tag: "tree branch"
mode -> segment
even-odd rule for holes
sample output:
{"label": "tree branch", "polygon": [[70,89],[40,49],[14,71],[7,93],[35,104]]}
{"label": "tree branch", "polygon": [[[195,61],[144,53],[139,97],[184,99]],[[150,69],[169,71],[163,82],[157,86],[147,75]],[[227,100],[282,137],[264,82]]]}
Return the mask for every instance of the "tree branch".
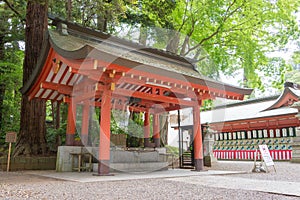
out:
{"label": "tree branch", "polygon": [[186,2],[184,14],[183,20],[181,25],[179,29],[178,28],[178,32],[180,32],[186,22],[188,18],[186,15],[188,7],[188,2]]}
{"label": "tree branch", "polygon": [[3,0],[10,9],[19,17],[21,21],[25,23],[26,21],[24,17],[20,14],[21,13],[17,11],[14,7],[14,6],[11,5],[8,1],[9,0]]}
{"label": "tree branch", "polygon": [[198,44],[188,50],[185,54],[186,55],[191,51],[192,51],[197,48],[201,46],[202,44],[208,40],[209,40],[219,33],[223,25],[227,20],[227,19],[240,9],[244,4],[245,2],[245,0],[244,0],[242,4],[229,13],[228,13],[229,11],[236,2],[236,0],[234,0],[228,7],[226,10],[226,15],[224,16],[222,21],[217,28],[212,34],[207,37],[202,39]]}
{"label": "tree branch", "polygon": [[195,22],[196,24],[194,17],[192,19],[192,26],[189,32],[186,36],[180,52],[180,55],[185,55],[186,48],[189,48],[189,41],[191,40],[189,40],[193,33],[195,29]]}

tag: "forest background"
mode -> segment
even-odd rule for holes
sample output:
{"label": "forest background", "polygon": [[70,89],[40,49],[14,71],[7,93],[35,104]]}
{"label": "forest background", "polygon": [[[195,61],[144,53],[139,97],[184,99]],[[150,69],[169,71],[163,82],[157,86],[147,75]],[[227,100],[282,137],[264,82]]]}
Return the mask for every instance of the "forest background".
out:
{"label": "forest background", "polygon": [[[228,77],[240,86],[254,88],[255,90],[251,97],[258,97],[264,95],[272,95],[282,90],[284,81],[300,82],[300,51],[299,16],[300,0],[219,0],[215,1],[205,0],[80,0],[0,0],[0,6],[0,114],[0,152],[4,152],[6,145],[4,141],[6,132],[14,131],[19,133],[16,155],[37,155],[46,154],[54,148],[49,144],[56,144],[58,136],[64,135],[65,129],[66,107],[52,102],[44,102],[41,106],[43,114],[36,122],[20,122],[21,116],[26,110],[22,109],[22,96],[19,91],[34,66],[24,62],[25,46],[29,44],[28,39],[31,32],[25,27],[36,19],[29,17],[30,13],[40,12],[57,16],[79,24],[145,45],[165,50],[193,59],[201,74],[218,80],[222,77]],[[45,125],[39,133],[29,133],[29,130],[23,130],[23,127],[27,127],[26,123],[41,123]],[[278,56],[271,56],[275,52],[280,52]],[[287,58],[285,52],[289,52],[291,56]],[[47,28],[52,28],[49,20]],[[291,44],[295,47],[291,52]]]}

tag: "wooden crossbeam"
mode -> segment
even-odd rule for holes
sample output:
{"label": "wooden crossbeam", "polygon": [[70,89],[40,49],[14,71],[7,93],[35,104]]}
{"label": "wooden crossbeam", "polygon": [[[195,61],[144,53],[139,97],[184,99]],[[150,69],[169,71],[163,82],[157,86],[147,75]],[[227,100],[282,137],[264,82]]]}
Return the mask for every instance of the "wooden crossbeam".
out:
{"label": "wooden crossbeam", "polygon": [[40,88],[46,89],[55,90],[62,94],[69,95],[72,93],[73,88],[70,86],[53,83],[47,82],[43,82],[40,84]]}
{"label": "wooden crossbeam", "polygon": [[[224,91],[220,89],[214,88],[209,88],[205,85],[201,86],[194,83],[188,83],[184,80],[176,80],[176,82],[170,77],[163,76],[158,74],[149,74],[148,72],[129,68],[116,63],[112,63],[100,60],[90,59],[80,60],[76,60],[68,59],[63,57],[56,53],[54,57],[69,66],[72,66],[71,71],[72,73],[85,75],[94,80],[99,81],[101,80],[105,82],[106,76],[103,76],[103,74],[107,74],[109,78],[113,78],[117,85],[119,81],[115,81],[121,77],[126,78],[126,82],[130,83],[137,81],[143,81],[143,85],[146,82],[142,79],[149,80],[153,80],[153,82],[163,83],[165,82],[167,86],[172,86],[172,90],[177,92],[181,94],[185,94],[189,97],[194,96],[194,91],[198,91],[200,95],[209,92],[209,95],[204,95],[201,99],[212,99],[216,97],[222,97],[234,99],[242,99],[244,95],[238,95],[234,92]],[[104,72],[109,71],[109,74]],[[104,70],[98,70],[102,68]],[[125,82],[125,79],[121,80]]]}
{"label": "wooden crossbeam", "polygon": [[170,97],[169,97],[162,95],[152,94],[135,91],[124,89],[117,88],[114,92],[115,93],[119,95],[132,97],[139,98],[152,101],[155,102],[165,102],[177,104],[183,105],[192,106],[196,103],[195,102],[181,99]]}

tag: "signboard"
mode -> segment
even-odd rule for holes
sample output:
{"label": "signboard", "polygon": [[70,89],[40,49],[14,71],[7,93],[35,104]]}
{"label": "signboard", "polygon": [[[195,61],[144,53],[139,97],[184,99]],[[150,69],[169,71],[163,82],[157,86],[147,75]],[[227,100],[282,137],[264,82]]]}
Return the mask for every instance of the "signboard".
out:
{"label": "signboard", "polygon": [[267,167],[268,166],[274,166],[274,164],[273,160],[271,156],[268,148],[267,145],[259,145],[259,147],[261,154],[262,158],[264,161]]}
{"label": "signboard", "polygon": [[8,132],[6,135],[5,142],[9,143],[8,159],[7,164],[7,172],[9,171],[10,163],[11,146],[11,143],[15,143],[17,138],[17,133],[15,132]]}
{"label": "signboard", "polygon": [[5,142],[10,143],[15,143],[17,138],[17,133],[15,132],[8,132],[6,135]]}

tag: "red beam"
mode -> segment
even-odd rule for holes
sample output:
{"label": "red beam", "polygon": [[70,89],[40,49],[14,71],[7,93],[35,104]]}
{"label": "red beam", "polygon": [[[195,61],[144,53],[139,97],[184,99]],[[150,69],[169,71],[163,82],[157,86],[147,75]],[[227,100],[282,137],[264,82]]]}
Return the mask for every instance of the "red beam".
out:
{"label": "red beam", "polygon": [[[205,96],[205,98],[223,97],[227,98],[236,99],[243,99],[243,95],[232,92],[227,91],[216,88],[210,88],[205,85],[200,85],[193,83],[187,82],[184,78],[180,79],[176,79],[169,77],[164,76],[157,74],[150,73],[141,69],[137,70],[137,69],[127,67],[114,63],[107,62],[100,60],[89,59],[81,60],[72,60],[64,58],[58,54],[54,56],[59,60],[65,63],[69,66],[72,66],[73,73],[79,73],[90,77],[95,80],[99,80],[99,76],[101,77],[102,73],[107,70],[114,70],[121,74],[129,73],[137,77],[141,77],[158,80],[165,82],[172,83],[173,87],[182,93],[183,92],[177,89],[181,89],[185,91],[189,91],[190,95],[192,95],[193,90],[205,93],[206,92],[211,92],[211,94]],[[97,65],[95,69],[95,60]],[[134,79],[135,82],[138,79]],[[176,84],[178,87],[174,87]]]}
{"label": "red beam", "polygon": [[[94,65],[94,60],[92,59],[84,59],[78,60],[70,59],[63,57],[57,53],[55,52],[54,56],[53,56],[56,60],[57,63],[59,61],[64,63],[68,66],[73,68],[71,69],[84,70],[82,71],[89,69],[93,69]],[[97,71],[96,68],[95,71]]]}
{"label": "red beam", "polygon": [[[142,107],[138,107],[130,106],[129,109],[130,110],[138,112],[145,112],[150,109],[147,109]],[[122,110],[124,109],[124,105],[115,104],[111,107],[113,108],[111,109]],[[94,101],[96,102],[91,102],[90,105],[92,105],[96,107],[100,107],[101,109],[101,102],[98,102]]]}
{"label": "red beam", "polygon": [[[154,88],[158,88],[163,92],[169,91],[169,92],[181,94],[185,95],[185,97],[195,98],[196,96],[196,95],[192,90],[188,90],[183,88],[165,85],[165,88],[162,84],[162,86],[152,85],[148,83],[145,77],[141,79],[137,78],[133,78],[126,76],[125,77],[121,77],[118,79],[113,81],[117,84],[115,85],[119,85],[123,83],[127,83],[140,86],[144,86]],[[171,88],[168,88],[169,87]]]}
{"label": "red beam", "polygon": [[260,118],[243,120],[227,122],[210,123],[210,127],[215,130],[221,132],[234,132],[243,130],[247,131],[248,130],[267,129],[271,129],[282,128],[292,126],[300,126],[300,120],[293,115],[295,114],[292,114],[288,115],[284,115],[273,117]]}
{"label": "red beam", "polygon": [[[223,91],[216,88],[209,88],[206,86],[199,85],[190,83],[185,80],[174,79],[169,77],[162,76],[157,74],[150,74],[141,70],[132,69],[112,63],[110,63],[98,60],[98,65],[102,66],[96,70],[92,67],[94,65],[93,60],[89,60],[85,61],[80,65],[80,61],[65,59],[60,56],[56,56],[68,65],[72,67],[72,73],[77,73],[88,76],[92,79],[97,81],[105,79],[105,70],[116,70],[118,74],[122,74],[125,72],[129,72],[135,77],[139,77],[157,80],[170,83],[172,86],[171,90],[181,94],[186,94],[187,96],[192,98],[195,94],[192,88],[198,90],[204,94],[205,92],[214,91],[209,95],[204,95],[205,98],[213,98],[216,96],[226,96],[226,92]],[[146,80],[142,81],[136,78],[124,77],[120,75],[116,77],[119,79],[116,83],[122,83],[123,81],[127,83],[138,84],[145,85],[145,81]],[[241,95],[233,93],[231,95],[230,91],[227,96],[235,96],[235,99],[240,99]],[[70,63],[74,62],[74,64]]]}
{"label": "red beam", "polygon": [[40,84],[40,88],[54,90],[62,94],[69,95],[72,93],[72,87],[70,86],[54,83],[47,82],[43,82]]}
{"label": "red beam", "polygon": [[113,92],[119,95],[131,97],[139,98],[152,101],[155,102],[164,102],[176,104],[182,105],[191,106],[195,105],[195,101],[190,101],[166,96],[153,94],[145,93],[123,89],[118,88]]}

